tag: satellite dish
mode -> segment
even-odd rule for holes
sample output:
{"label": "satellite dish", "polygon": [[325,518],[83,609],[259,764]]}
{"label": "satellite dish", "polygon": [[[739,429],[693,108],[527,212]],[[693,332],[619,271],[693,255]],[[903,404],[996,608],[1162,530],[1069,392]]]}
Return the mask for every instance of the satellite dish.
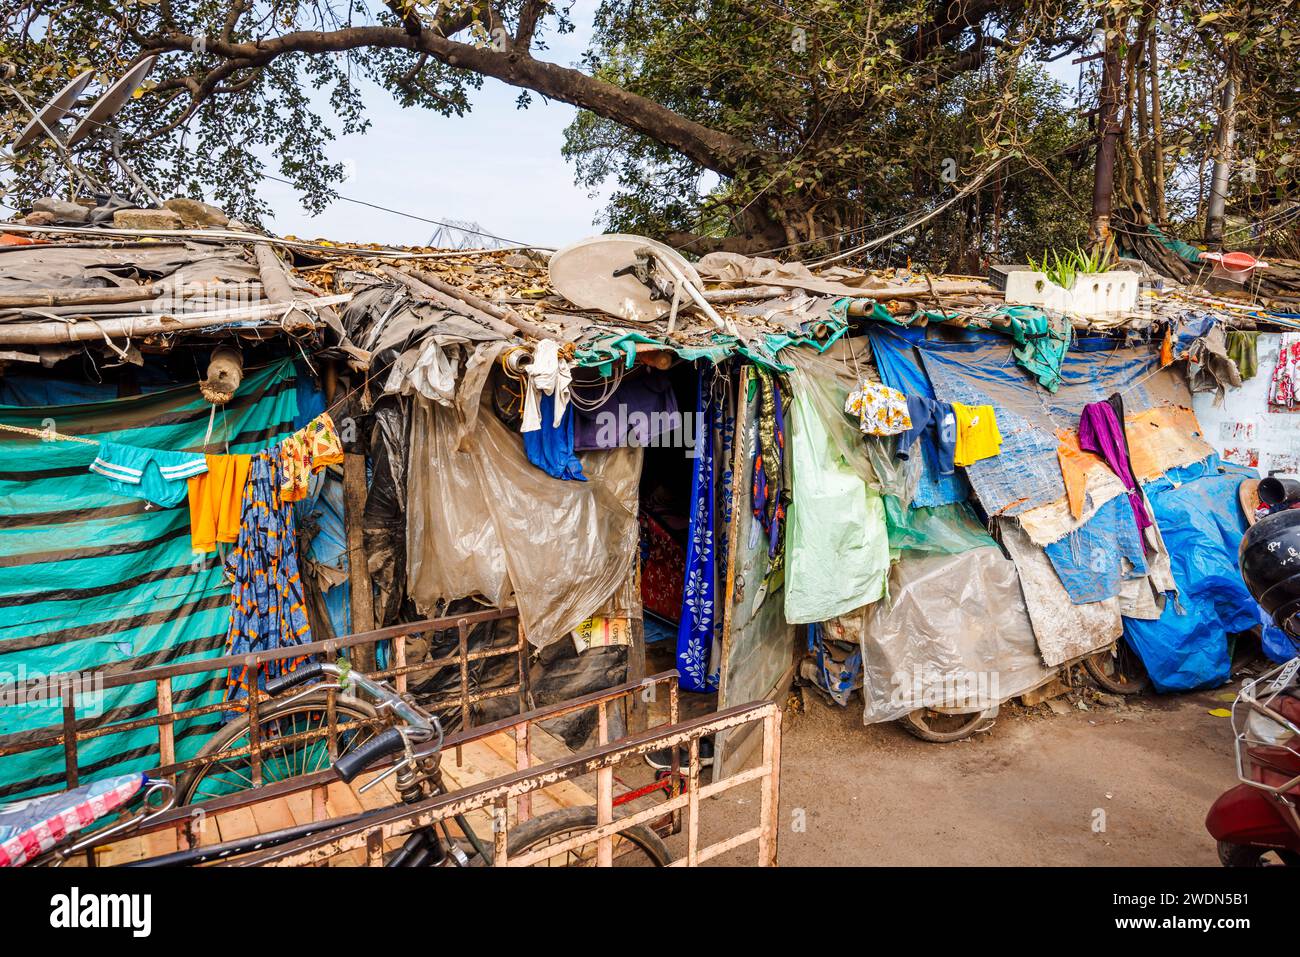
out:
{"label": "satellite dish", "polygon": [[135,90],[151,70],[156,57],[149,57],[136,65],[114,83],[98,98],[89,111],[79,122],[66,141],[66,146],[70,148],[108,122],[132,96]]}
{"label": "satellite dish", "polygon": [[[671,313],[678,279],[683,279],[697,291],[703,287],[695,268],[670,247],[645,237],[625,234],[608,234],[584,239],[557,251],[550,259],[549,272],[552,287],[571,302],[582,308],[599,310],[629,321],[649,323]],[[678,299],[683,305],[695,297],[683,288]]]}
{"label": "satellite dish", "polygon": [[17,153],[34,144],[44,135],[46,129],[52,130],[65,117],[93,76],[93,69],[88,69],[74,78],[42,108],[24,128],[11,145],[12,152]]}

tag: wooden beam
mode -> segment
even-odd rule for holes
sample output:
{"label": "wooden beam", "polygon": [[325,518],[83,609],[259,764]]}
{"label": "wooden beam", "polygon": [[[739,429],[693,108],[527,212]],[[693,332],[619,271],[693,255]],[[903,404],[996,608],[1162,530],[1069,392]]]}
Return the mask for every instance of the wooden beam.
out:
{"label": "wooden beam", "polygon": [[[365,455],[349,452],[344,456],[344,521],[348,554],[351,618],[351,629],[353,633],[369,631],[375,628],[372,584],[364,545],[363,516],[367,493]],[[358,645],[351,653],[353,667],[366,672],[376,670],[375,645]]]}

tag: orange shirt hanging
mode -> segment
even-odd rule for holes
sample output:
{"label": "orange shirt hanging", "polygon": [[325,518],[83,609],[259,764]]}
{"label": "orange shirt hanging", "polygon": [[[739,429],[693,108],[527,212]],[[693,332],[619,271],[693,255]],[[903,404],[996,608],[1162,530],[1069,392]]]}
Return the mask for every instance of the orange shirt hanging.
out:
{"label": "orange shirt hanging", "polygon": [[247,481],[252,455],[231,455],[206,455],[208,472],[188,480],[192,549],[196,553],[215,552],[217,542],[237,542],[241,519],[243,491]]}

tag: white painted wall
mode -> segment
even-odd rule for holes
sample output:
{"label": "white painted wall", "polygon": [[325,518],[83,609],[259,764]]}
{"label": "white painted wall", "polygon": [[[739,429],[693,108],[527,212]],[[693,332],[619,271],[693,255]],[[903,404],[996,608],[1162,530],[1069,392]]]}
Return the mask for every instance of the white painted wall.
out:
{"label": "white painted wall", "polygon": [[1292,477],[1300,475],[1300,410],[1289,412],[1270,410],[1267,400],[1269,386],[1284,335],[1264,333],[1258,337],[1258,373],[1236,390],[1228,390],[1222,406],[1214,407],[1214,393],[1197,393],[1193,398],[1193,406],[1207,441],[1228,461],[1257,468],[1262,478],[1274,470]]}

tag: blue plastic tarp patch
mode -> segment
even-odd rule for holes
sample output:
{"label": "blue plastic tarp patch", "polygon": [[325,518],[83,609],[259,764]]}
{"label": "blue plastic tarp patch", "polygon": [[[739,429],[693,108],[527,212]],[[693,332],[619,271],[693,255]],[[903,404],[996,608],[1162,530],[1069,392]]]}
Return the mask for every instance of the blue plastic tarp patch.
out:
{"label": "blue plastic tarp patch", "polygon": [[1247,526],[1236,495],[1242,480],[1256,477],[1255,470],[1223,463],[1215,454],[1200,463],[1174,470],[1144,486],[1171,559],[1172,574],[1179,591],[1178,602],[1168,601],[1159,620],[1124,619],[1124,635],[1143,661],[1158,691],[1181,691],[1220,685],[1230,677],[1229,634],[1247,630],[1259,623],[1258,608],[1242,580],[1237,559],[1238,548]]}

